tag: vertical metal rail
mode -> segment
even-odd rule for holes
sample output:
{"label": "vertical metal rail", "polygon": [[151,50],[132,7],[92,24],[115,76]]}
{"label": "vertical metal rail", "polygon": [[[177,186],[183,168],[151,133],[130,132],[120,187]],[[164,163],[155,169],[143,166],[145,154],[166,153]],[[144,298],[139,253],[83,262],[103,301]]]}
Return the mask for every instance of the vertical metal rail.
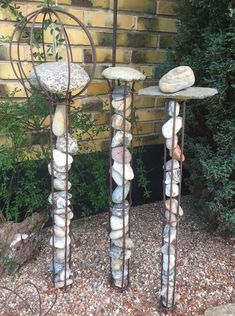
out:
{"label": "vertical metal rail", "polygon": [[118,4],[118,0],[114,0],[113,17],[113,35],[112,52],[112,65],[113,67],[116,66],[116,49],[117,33],[117,20]]}
{"label": "vertical metal rail", "polygon": [[[171,138],[172,138],[171,148],[172,152],[171,157],[167,153],[166,142],[164,148],[164,175],[163,186],[164,216],[162,236],[162,247],[167,244],[167,254],[162,251],[161,260],[161,302],[162,306],[168,310],[172,310],[175,305],[175,290],[176,284],[177,262],[177,244],[178,238],[179,220],[180,216],[179,212],[181,199],[182,173],[183,167],[183,156],[184,138],[185,116],[185,102],[183,102],[183,112],[181,138],[181,152],[179,162],[179,168],[180,173],[179,180],[179,188],[178,196],[173,196],[174,170],[178,169],[174,167],[174,155],[176,128],[176,120],[178,116],[176,116],[176,107],[177,103],[178,102],[174,101],[173,120],[173,125]],[[170,171],[170,196],[168,197],[169,205],[169,210],[166,206],[166,173]],[[172,213],[173,201],[173,197],[177,202],[177,211]],[[166,170],[166,164],[168,156],[170,160],[171,159],[170,170]],[[167,115],[169,108],[169,100],[167,100],[166,105],[165,111],[166,115],[166,122],[167,120]],[[164,270],[164,256],[167,257],[167,270]],[[174,229],[175,231],[175,236],[174,238],[170,235]],[[173,249],[173,255],[171,252]],[[174,256],[174,260],[173,260],[172,256]]]}

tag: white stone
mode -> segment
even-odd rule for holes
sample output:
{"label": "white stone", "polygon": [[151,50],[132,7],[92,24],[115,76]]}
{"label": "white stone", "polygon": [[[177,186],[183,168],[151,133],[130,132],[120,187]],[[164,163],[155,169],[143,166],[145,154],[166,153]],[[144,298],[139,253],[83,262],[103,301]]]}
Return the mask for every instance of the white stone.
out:
{"label": "white stone", "polygon": [[[179,216],[182,216],[183,214],[183,208],[182,210],[181,206],[178,206],[178,201],[176,199],[172,199],[170,204],[170,199],[169,199],[165,201],[165,207],[174,214],[177,214],[177,212]],[[179,211],[178,209],[179,208]]]}
{"label": "white stone", "polygon": [[[126,163],[128,164],[124,164],[124,176],[125,180],[132,180],[134,177],[134,173],[132,168],[130,164],[131,163]],[[121,163],[117,163],[119,162],[114,161],[112,168],[112,170],[114,170],[119,173],[122,178],[123,176],[123,164]]]}
{"label": "white stone", "polygon": [[168,255],[163,255],[163,269],[166,271],[168,271],[168,260],[169,262],[169,269],[172,269],[175,265],[175,257],[174,255],[170,255],[170,260]]}
{"label": "white stone", "polygon": [[113,203],[121,203],[123,199],[125,200],[129,192],[130,188],[130,182],[128,181],[124,186],[124,198],[123,195],[123,186],[117,186],[115,190],[113,191],[112,195],[112,199]]}
{"label": "white stone", "polygon": [[[69,278],[71,274],[71,270],[68,266],[66,270],[65,269],[64,269],[59,273],[59,277],[60,281],[64,281],[66,278],[66,280],[69,279]],[[66,271],[66,275],[65,276],[65,271]]]}
{"label": "white stone", "polygon": [[[51,193],[48,199],[48,200],[51,205],[54,204],[55,208],[65,208],[66,206],[66,191],[61,191],[59,192],[54,192],[54,203],[52,203],[52,195]],[[73,194],[69,193],[68,194],[67,206],[69,206],[71,203],[69,199],[71,199],[72,195]]]}
{"label": "white stone", "polygon": [[[122,279],[123,274],[122,271],[112,271],[112,277],[116,280]],[[127,266],[124,270],[124,276],[125,278],[128,274],[128,271]]]}
{"label": "white stone", "polygon": [[[65,228],[64,228],[54,225],[54,233],[56,237],[65,237]],[[68,226],[67,233],[69,233],[69,228]]]}
{"label": "white stone", "polygon": [[64,219],[66,218],[66,214],[67,214],[67,220],[71,220],[73,217],[74,216],[72,211],[69,212],[68,212],[65,214],[61,214],[60,217]]}
{"label": "white stone", "polygon": [[[112,231],[113,230],[119,230],[123,228],[123,218],[122,218],[115,216],[111,216],[110,221]],[[125,216],[125,220],[124,223],[125,223],[124,227],[128,224],[129,216]]]}
{"label": "white stone", "polygon": [[119,111],[115,109],[114,108],[114,113],[119,114],[117,115],[125,116],[126,119],[129,119],[130,116],[132,111],[131,108],[128,108],[125,112],[125,113],[121,111]]}
{"label": "white stone", "polygon": [[133,81],[145,80],[146,77],[140,72],[132,68],[128,67],[108,67],[110,68],[106,68],[102,73],[102,74],[106,79],[113,80],[119,80],[128,82]]}
{"label": "white stone", "polygon": [[[66,154],[56,149],[54,149],[53,152],[53,157],[54,161],[57,166],[62,167],[66,166]],[[68,165],[70,165],[73,161],[73,160],[72,156],[68,154]]]}
{"label": "white stone", "polygon": [[176,92],[192,86],[195,82],[195,79],[194,74],[191,68],[187,66],[180,66],[171,70],[166,74],[159,80],[159,87],[162,92],[169,93],[174,93]]}
{"label": "white stone", "polygon": [[180,107],[179,103],[175,101],[171,100],[170,99],[168,106],[168,115],[172,117],[177,116],[179,115]]}
{"label": "white stone", "polygon": [[[173,183],[178,184],[176,183],[180,183],[181,176],[180,175],[180,169],[173,169],[172,174],[172,179]],[[169,171],[165,173],[167,174],[166,175],[165,184],[170,184],[171,182],[171,172]]]}
{"label": "white stone", "polygon": [[178,136],[176,135],[174,135],[174,142],[173,147],[172,145],[172,137],[170,138],[166,138],[166,145],[167,149],[171,150],[173,148],[174,145],[174,148],[176,148],[178,144]]}
{"label": "white stone", "polygon": [[65,281],[61,281],[55,282],[55,288],[63,288],[64,286],[68,286],[72,285],[73,281],[72,279],[68,279]]}
{"label": "white stone", "polygon": [[130,133],[126,132],[125,133],[125,141],[124,138],[124,132],[122,131],[117,131],[114,136],[112,140],[112,147],[116,147],[124,144],[126,147],[129,146],[132,140],[132,135]]}
{"label": "white stone", "polygon": [[[118,186],[122,186],[123,184],[123,178],[121,174],[114,169],[112,167],[112,177],[115,182]],[[124,185],[125,185],[127,181],[125,178],[124,181]]]}
{"label": "white stone", "polygon": [[[66,173],[64,172],[59,172],[55,170],[55,167],[53,171],[53,176],[60,180],[65,180],[66,178]],[[48,170],[50,175],[52,175],[51,164],[52,163],[48,164]]]}
{"label": "white stone", "polygon": [[[66,190],[66,180],[60,180],[55,178],[54,180],[53,178],[53,183],[55,191],[56,190],[62,190],[62,191]],[[68,181],[68,190],[70,190],[71,186],[71,182]]]}
{"label": "white stone", "polygon": [[182,127],[182,117],[176,117],[175,120],[175,128],[173,132],[173,123],[174,119],[172,118],[167,121],[162,127],[162,133],[165,138],[170,138],[175,134],[177,134]]}
{"label": "white stone", "polygon": [[172,242],[176,237],[176,228],[174,226],[167,224],[166,224],[164,228],[163,233],[164,240],[165,242],[169,242],[169,229],[170,231],[170,243],[172,243]]}
{"label": "white stone", "polygon": [[[63,263],[65,263],[65,248],[60,248],[62,249],[57,248],[55,251],[55,261],[61,263],[65,264]],[[67,256],[66,260],[67,262],[69,261],[70,253],[70,248],[68,245],[67,250]]]}
{"label": "white stone", "polygon": [[[179,169],[180,167],[180,166],[179,162],[175,159],[173,159],[173,171],[175,169]],[[170,161],[169,159],[166,163],[166,171],[170,171],[171,170],[172,160],[172,158]]]}
{"label": "white stone", "polygon": [[[123,237],[123,230],[121,229],[119,230],[111,231],[110,235],[110,239],[115,240],[113,239],[118,239],[122,237]],[[129,229],[129,228],[128,224],[125,228],[125,233],[127,233]]]}
{"label": "white stone", "polygon": [[[71,91],[83,88],[87,84],[90,79],[86,71],[78,64],[73,63],[69,63],[66,61],[59,61],[57,62],[50,62],[42,63],[36,66],[36,70],[37,78],[35,74],[34,69],[31,72],[30,77],[30,81],[32,85],[38,88],[42,87],[52,93],[57,93]],[[70,69],[70,77],[69,75],[69,71]]]}
{"label": "white stone", "polygon": [[125,107],[126,110],[130,108],[132,100],[131,94],[129,94],[125,99],[121,100],[112,100],[112,107],[117,110],[123,112]]}
{"label": "white stone", "polygon": [[52,130],[54,135],[57,136],[61,136],[65,133],[66,129],[66,105],[64,104],[59,104],[56,106],[56,110],[55,113],[53,117]]}
{"label": "white stone", "polygon": [[[125,240],[125,248],[130,249],[128,248],[133,248],[134,246],[134,244],[131,238],[127,236],[126,235]],[[121,239],[113,239],[112,241],[115,246],[120,247],[122,248],[123,246],[123,239],[125,238],[119,238]]]}
{"label": "white stone", "polygon": [[117,271],[121,270],[122,266],[123,263],[121,259],[116,259],[118,260],[111,260],[111,266],[112,270]]}
{"label": "white stone", "polygon": [[170,245],[170,249],[169,248],[169,243],[165,243],[161,248],[161,252],[166,255],[168,255],[168,251],[170,250],[170,256],[171,255],[175,255],[175,246],[171,244]]}
{"label": "white stone", "polygon": [[[62,228],[66,226],[66,222],[65,219],[58,215],[54,215],[54,221],[56,226],[61,227],[62,227]],[[70,223],[70,220],[67,220],[67,227]]]}
{"label": "white stone", "polygon": [[125,125],[125,131],[129,131],[131,128],[131,123],[127,120],[123,118],[124,117],[118,114],[114,114],[113,116],[112,114],[112,127],[117,130],[122,130],[123,132],[124,128],[124,123]]}
{"label": "white stone", "polygon": [[[68,132],[68,153],[73,154],[75,154],[78,150],[78,146],[76,138],[75,140]],[[56,146],[56,148],[60,151],[64,153],[66,153],[66,135],[61,135],[63,136],[57,137]]]}
{"label": "white stone", "polygon": [[119,85],[121,86],[117,86],[113,89],[112,94],[112,99],[116,101],[118,101],[122,100],[127,96],[130,94],[131,90],[129,86],[127,84],[125,88],[125,85]]}
{"label": "white stone", "polygon": [[129,211],[130,207],[129,203],[126,199],[123,205],[122,203],[119,204],[114,204],[112,208],[111,207],[112,215],[120,217],[123,217],[123,214],[128,215],[129,215]]}
{"label": "white stone", "polygon": [[[53,213],[54,211],[54,214],[61,215],[65,214],[66,212],[66,208],[62,208],[58,209],[54,209]],[[67,210],[67,212],[71,212],[72,211],[71,208],[68,207]]]}
{"label": "white stone", "polygon": [[173,183],[172,186],[172,192],[171,189],[171,184],[166,184],[165,188],[165,192],[166,196],[170,197],[170,196],[174,197],[178,196],[179,192],[179,188],[178,185]]}
{"label": "white stone", "polygon": [[171,212],[170,213],[167,209],[165,212],[165,217],[167,221],[169,221],[172,226],[176,226],[177,224],[177,219],[176,215]]}
{"label": "white stone", "polygon": [[[61,249],[65,248],[66,244],[65,243],[65,237],[54,237],[54,244],[55,248],[57,248]],[[69,236],[67,236],[67,246],[69,246],[71,241]],[[51,237],[50,242],[51,247],[53,244],[53,237]]]}

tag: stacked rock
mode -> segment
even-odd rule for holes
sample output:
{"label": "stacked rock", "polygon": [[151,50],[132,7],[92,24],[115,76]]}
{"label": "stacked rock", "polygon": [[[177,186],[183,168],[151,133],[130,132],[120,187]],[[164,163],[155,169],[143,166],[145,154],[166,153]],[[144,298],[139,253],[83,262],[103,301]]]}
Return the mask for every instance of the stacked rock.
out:
{"label": "stacked rock", "polygon": [[68,133],[69,119],[69,112],[70,100],[66,99],[69,93],[77,89],[82,89],[90,80],[89,76],[86,72],[80,65],[63,61],[58,62],[47,62],[36,66],[32,71],[30,75],[30,82],[36,88],[41,90],[47,94],[65,97],[65,101],[57,104],[51,125],[52,132],[57,138],[55,147],[52,143],[51,146],[53,147],[52,160],[48,166],[48,170],[52,179],[53,190],[49,197],[49,202],[52,206],[52,212],[53,224],[52,235],[50,242],[53,248],[53,263],[51,267],[53,274],[55,287],[62,288],[72,284],[70,261],[71,251],[70,226],[70,222],[73,217],[70,200],[72,196],[69,192],[71,184],[68,180],[68,172],[74,159],[70,156],[78,151],[78,145],[75,139]]}
{"label": "stacked rock", "polygon": [[[112,90],[111,105],[112,118],[110,123],[112,132],[111,145],[111,153],[112,162],[110,166],[110,171],[113,179],[110,183],[111,196],[110,219],[110,233],[111,245],[110,250],[112,281],[113,286],[123,289],[129,285],[129,260],[131,256],[131,249],[134,245],[130,235],[129,225],[130,219],[130,191],[131,181],[134,177],[133,169],[131,165],[132,155],[128,148],[131,146],[132,138],[131,130],[132,124],[131,120],[132,116],[133,86],[134,81],[144,80],[145,76],[137,70],[127,67],[111,67],[103,70],[103,75],[108,81],[113,79],[113,84],[117,79],[118,85]],[[113,180],[117,187],[113,190]],[[125,83],[122,85],[119,83]],[[109,86],[111,87],[110,81]]]}
{"label": "stacked rock", "polygon": [[[165,192],[165,222],[163,232],[163,245],[161,249],[162,255],[162,287],[161,292],[162,302],[165,307],[169,308],[174,305],[175,295],[175,275],[176,271],[175,267],[176,261],[176,246],[177,224],[179,217],[183,215],[183,211],[177,199],[179,197],[180,193],[179,185],[181,181],[181,167],[179,162],[183,162],[185,158],[178,143],[178,138],[177,134],[183,126],[183,119],[179,116],[180,108],[180,104],[172,99],[168,101],[168,119],[162,128],[162,133],[166,141],[166,147],[169,151],[170,160],[165,163],[165,174],[164,178]],[[173,93],[189,87],[194,84],[195,80],[193,72],[190,67],[185,66],[181,66],[173,69],[161,78],[159,82],[159,87],[163,93]]]}
{"label": "stacked rock", "polygon": [[117,86],[112,93],[112,106],[113,110],[112,123],[112,127],[114,131],[114,135],[112,139],[111,148],[112,146],[111,154],[113,162],[112,169],[111,168],[112,177],[116,185],[115,189],[112,193],[112,201],[113,205],[111,209],[110,226],[111,230],[110,234],[111,242],[110,254],[111,260],[111,265],[113,284],[121,289],[127,285],[128,269],[128,260],[130,259],[131,253],[130,249],[133,247],[133,243],[129,235],[129,212],[130,206],[128,200],[126,200],[130,190],[130,181],[135,177],[131,165],[132,156],[128,148],[130,146],[132,139],[132,134],[129,132],[131,128],[130,116],[131,116],[132,95],[129,86]]}

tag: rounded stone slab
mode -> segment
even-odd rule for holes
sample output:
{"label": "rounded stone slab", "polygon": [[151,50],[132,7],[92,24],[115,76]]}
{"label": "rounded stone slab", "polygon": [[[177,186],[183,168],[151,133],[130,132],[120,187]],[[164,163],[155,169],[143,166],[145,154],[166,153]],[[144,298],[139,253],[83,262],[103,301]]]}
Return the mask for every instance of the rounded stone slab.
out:
{"label": "rounded stone slab", "polygon": [[102,73],[102,74],[106,79],[113,80],[119,80],[128,82],[133,81],[145,80],[146,77],[140,72],[132,68],[128,67],[108,67],[110,68],[106,68]]}
{"label": "rounded stone slab", "polygon": [[[36,71],[37,77],[36,77],[34,69],[31,72],[30,77],[30,81],[32,85],[39,88],[41,86],[48,91],[52,93],[66,92],[68,89],[68,83],[69,79],[68,70],[68,62],[64,61],[57,62],[47,62],[36,66]],[[79,65],[74,63],[70,63],[70,80],[69,91],[74,91],[72,90],[83,88],[87,84],[90,79],[86,71]]]}
{"label": "rounded stone slab", "polygon": [[138,91],[138,95],[153,96],[157,98],[161,98],[179,100],[201,99],[214,96],[214,95],[219,94],[217,90],[213,88],[197,87],[192,87],[179,91],[175,93],[164,93],[160,90],[158,86],[149,86],[151,87],[141,89]]}

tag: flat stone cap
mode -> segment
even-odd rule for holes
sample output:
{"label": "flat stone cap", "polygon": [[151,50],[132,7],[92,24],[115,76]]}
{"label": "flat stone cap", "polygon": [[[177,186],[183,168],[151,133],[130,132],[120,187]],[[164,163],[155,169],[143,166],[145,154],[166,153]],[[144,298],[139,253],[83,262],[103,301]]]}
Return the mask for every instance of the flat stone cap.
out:
{"label": "flat stone cap", "polygon": [[138,91],[138,95],[153,96],[157,98],[164,98],[178,100],[179,100],[202,99],[216,95],[218,93],[217,89],[212,88],[198,87],[190,87],[180,91],[173,93],[164,93],[160,90],[158,86],[149,86],[151,87],[141,89]]}
{"label": "flat stone cap", "polygon": [[140,72],[132,68],[128,67],[108,67],[110,68],[106,68],[102,73],[102,74],[106,79],[113,80],[118,80],[130,82],[130,81],[134,81],[145,80],[146,77]]}
{"label": "flat stone cap", "polygon": [[[64,61],[57,62],[46,62],[39,65],[35,66],[37,77],[36,77],[35,73],[33,68],[30,75],[30,82],[34,87],[38,88],[41,86],[48,91],[52,93],[63,93],[67,91],[68,87],[68,82],[69,78],[68,71],[68,62]],[[84,87],[88,82],[90,80],[89,76],[85,70],[79,65],[74,63],[69,63],[70,71],[70,81],[69,90],[70,92],[76,89],[80,89]]]}

